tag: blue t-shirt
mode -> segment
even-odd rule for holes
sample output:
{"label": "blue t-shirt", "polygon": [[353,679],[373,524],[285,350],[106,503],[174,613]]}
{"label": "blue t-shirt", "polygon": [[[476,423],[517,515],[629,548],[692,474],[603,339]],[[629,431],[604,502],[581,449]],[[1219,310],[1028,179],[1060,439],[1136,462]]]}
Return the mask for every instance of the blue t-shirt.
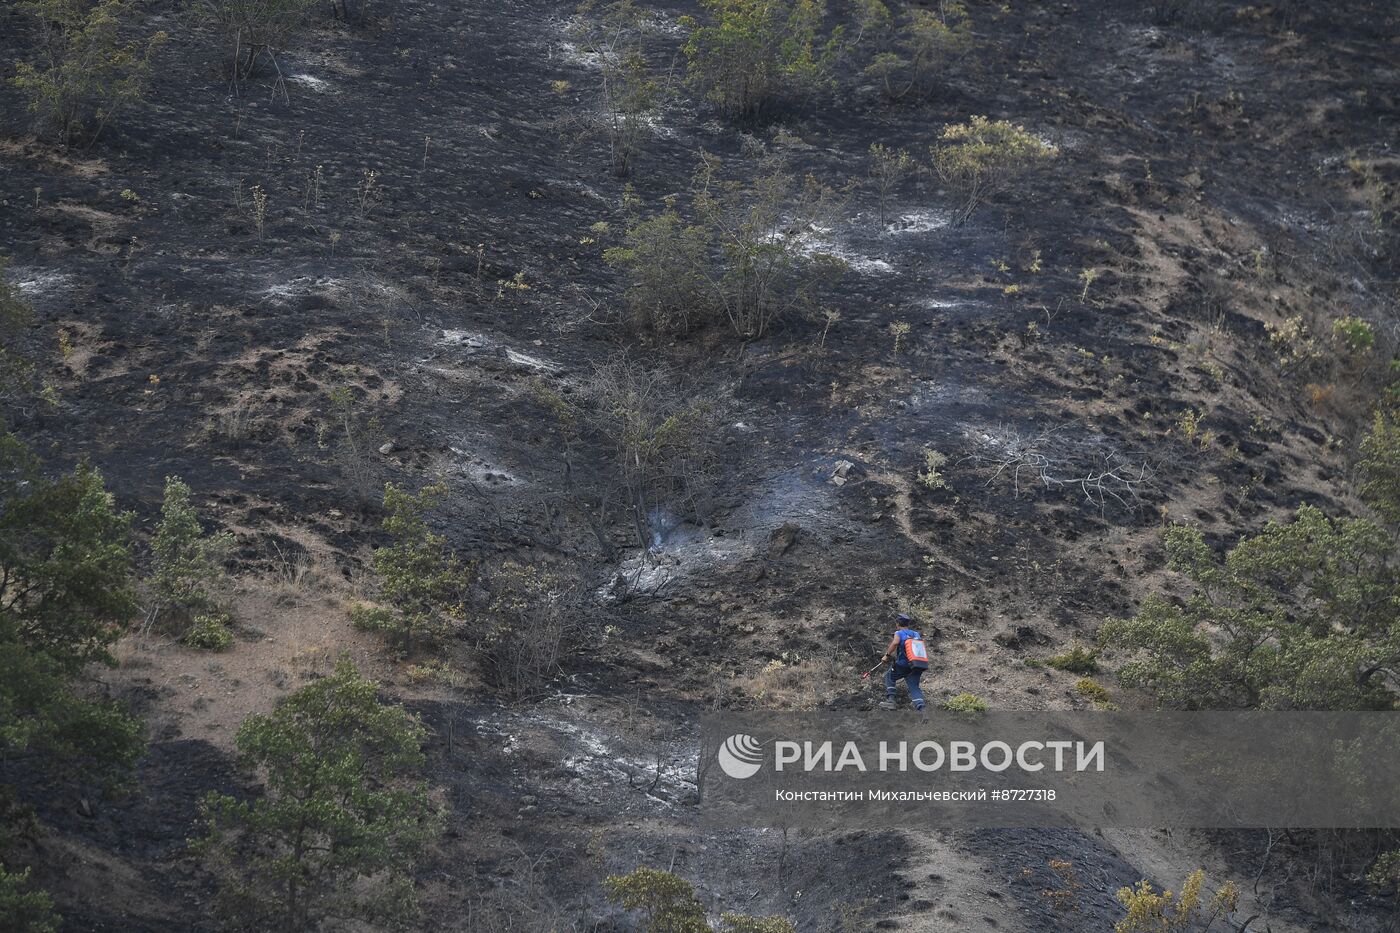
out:
{"label": "blue t-shirt", "polygon": [[895,666],[902,667],[908,667],[909,663],[905,650],[905,643],[908,639],[913,638],[917,639],[921,637],[918,631],[907,628],[901,628],[894,633],[899,639],[899,644],[894,662]]}

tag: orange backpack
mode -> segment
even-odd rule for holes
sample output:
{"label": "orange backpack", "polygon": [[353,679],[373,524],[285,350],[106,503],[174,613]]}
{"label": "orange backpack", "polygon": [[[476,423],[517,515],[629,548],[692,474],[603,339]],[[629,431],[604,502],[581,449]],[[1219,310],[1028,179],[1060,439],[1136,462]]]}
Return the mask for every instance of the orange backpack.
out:
{"label": "orange backpack", "polygon": [[927,648],[921,637],[917,633],[913,636],[904,638],[903,647],[906,664],[912,668],[925,669],[929,668],[929,662]]}

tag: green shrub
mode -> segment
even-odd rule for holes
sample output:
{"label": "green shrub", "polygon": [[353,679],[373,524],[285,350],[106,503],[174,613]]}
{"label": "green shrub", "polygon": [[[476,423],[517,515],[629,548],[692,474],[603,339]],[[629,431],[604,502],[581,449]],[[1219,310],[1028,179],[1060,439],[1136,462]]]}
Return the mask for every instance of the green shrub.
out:
{"label": "green shrub", "polygon": [[963,713],[978,713],[987,711],[989,705],[982,699],[974,694],[963,692],[951,698],[943,705],[946,710]]}
{"label": "green shrub", "polygon": [[160,520],[152,541],[153,569],[150,585],[155,601],[149,612],[150,619],[171,618],[188,621],[201,612],[216,608],[215,592],[225,578],[223,566],[233,545],[233,536],[225,532],[205,537],[197,511],[190,501],[190,490],[180,477],[166,477]]}
{"label": "green shrub", "polygon": [[1392,850],[1381,853],[1376,858],[1365,875],[1367,883],[1383,891],[1393,891],[1400,887],[1400,850]]}
{"label": "green shrub", "polygon": [[384,505],[388,513],[383,525],[394,543],[374,550],[373,564],[387,607],[355,606],[351,611],[351,620],[357,627],[386,632],[404,657],[410,657],[417,643],[424,638],[438,638],[461,621],[464,610],[462,600],[470,577],[459,561],[447,551],[445,538],[429,529],[425,513],[448,491],[442,483],[426,486],[414,496],[391,483],[385,485]]}
{"label": "green shrub", "polygon": [[1099,670],[1097,649],[1075,644],[1066,652],[1050,656],[1045,663],[1054,668],[1071,673],[1086,675],[1095,673]]}
{"label": "green shrub", "polygon": [[677,211],[674,201],[668,201],[664,209],[651,217],[643,217],[636,212],[637,202],[629,196],[626,203],[631,212],[624,245],[606,250],[604,256],[606,263],[623,270],[628,277],[624,297],[629,313],[628,325],[631,330],[663,337],[681,335],[714,316],[716,307],[709,280],[711,272],[709,261],[710,232],[702,226],[686,223]]}
{"label": "green shrub", "polygon": [[239,929],[314,930],[325,920],[358,921],[381,928],[412,915],[415,897],[412,870],[438,829],[440,817],[422,780],[424,728],[401,707],[381,704],[375,683],[362,677],[351,662],[342,658],[333,674],[293,692],[271,715],[250,715],[235,736],[241,762],[260,776],[264,793],[251,801],[211,792],[203,804],[209,834],[195,846],[218,880],[217,913]]}
{"label": "green shrub", "polygon": [[826,15],[826,0],[700,0],[709,17],[703,24],[684,16],[681,24],[691,32],[684,47],[692,83],[725,114],[742,119],[753,118],[781,97],[809,93],[827,83],[839,48],[842,30],[838,28],[823,39],[820,32]]}
{"label": "green shrub", "polygon": [[706,155],[695,180],[696,194],[690,207],[690,219],[683,218],[674,201],[653,217],[643,217],[632,200],[626,245],[606,251],[605,260],[622,270],[628,281],[627,300],[637,327],[672,335],[709,321],[725,321],[744,339],[758,338],[779,320],[812,308],[817,297],[836,279],[845,264],[815,246],[810,237],[829,222],[837,202],[837,194],[810,176],[801,180],[772,165],[750,182],[721,180],[719,160]]}
{"label": "green shrub", "polygon": [[1353,316],[1348,316],[1335,321],[1333,327],[1334,336],[1349,356],[1358,357],[1369,353],[1375,342],[1375,334],[1371,325],[1363,319]]}
{"label": "green shrub", "polygon": [[0,928],[11,933],[57,933],[60,918],[52,912],[52,900],[46,892],[28,888],[29,869],[13,873],[0,866]]}
{"label": "green shrub", "polygon": [[191,625],[182,639],[186,645],[203,650],[224,651],[232,645],[233,637],[228,625],[228,617],[221,613],[204,613],[195,616]]}
{"label": "green shrub", "polygon": [[244,79],[254,74],[262,62],[275,63],[275,55],[291,39],[305,27],[310,10],[314,7],[315,0],[203,0],[202,8],[206,17],[219,27],[228,50],[230,74],[236,79]]}
{"label": "green shrub", "polygon": [[1379,411],[1375,415],[1370,431],[1364,438],[1360,446],[1361,457],[1358,464],[1359,490],[1362,497],[1384,521],[1393,525],[1400,524],[1400,423],[1394,413]]}
{"label": "green shrub", "polygon": [[981,203],[1006,188],[1016,177],[1055,154],[1054,148],[1020,127],[1005,121],[991,121],[984,116],[973,116],[967,123],[947,125],[940,136],[942,144],[932,150],[933,167],[938,177],[961,195],[964,203],[955,220],[959,224],[967,220]]}
{"label": "green shrub", "polygon": [[865,70],[866,75],[879,83],[885,95],[892,100],[901,99],[913,91],[925,96],[933,91],[937,79],[953,61],[970,51],[973,45],[971,22],[964,4],[956,0],[940,3],[937,10],[928,10],[912,5],[906,8],[902,22],[892,30],[895,36],[893,43],[895,50],[877,52]]}
{"label": "green shrub", "polygon": [[121,36],[131,18],[122,0],[22,0],[16,7],[31,14],[39,24],[38,63],[18,62],[12,82],[29,98],[29,109],[66,141],[73,144],[85,135],[90,145],[123,108],[144,98],[155,54],[168,37],[160,31],[143,42],[124,42]]}
{"label": "green shrub", "polygon": [[1137,886],[1119,888],[1116,897],[1127,913],[1114,927],[1115,933],[1166,933],[1208,928],[1218,919],[1234,911],[1238,904],[1238,891],[1233,882],[1225,882],[1205,906],[1201,903],[1204,872],[1198,869],[1187,877],[1179,894],[1167,890],[1157,893],[1148,881],[1142,879]]}
{"label": "green shrub", "polygon": [[[608,899],[626,909],[642,913],[642,933],[711,933],[705,910],[698,898],[691,883],[671,873],[651,868],[640,867],[625,875],[614,875],[605,879],[604,886]],[[793,923],[781,917],[755,917],[734,913],[724,913],[721,917],[721,930],[725,933],[797,933]]]}
{"label": "green shrub", "polygon": [[1076,682],[1075,689],[1078,694],[1091,702],[1096,709],[1107,710],[1115,710],[1119,708],[1111,701],[1111,696],[1108,690],[1090,678],[1085,677]]}
{"label": "green shrub", "polygon": [[1101,643],[1130,653],[1117,674],[1122,684],[1152,691],[1163,706],[1186,709],[1295,709],[1346,710],[1394,708],[1396,696],[1378,675],[1400,654],[1400,629],[1395,628],[1393,607],[1400,598],[1393,537],[1367,519],[1329,519],[1315,507],[1305,506],[1289,522],[1271,521],[1261,532],[1238,542],[1221,560],[1216,557],[1198,529],[1176,525],[1165,534],[1169,568],[1186,576],[1195,589],[1182,603],[1151,595],[1134,618],[1107,622],[1100,631]]}

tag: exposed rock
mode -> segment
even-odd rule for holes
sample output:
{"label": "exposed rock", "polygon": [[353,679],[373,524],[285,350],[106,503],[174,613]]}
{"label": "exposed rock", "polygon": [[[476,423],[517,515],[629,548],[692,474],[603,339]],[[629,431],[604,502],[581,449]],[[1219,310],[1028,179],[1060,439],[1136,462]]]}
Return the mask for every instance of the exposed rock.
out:
{"label": "exposed rock", "polygon": [[768,559],[773,560],[780,557],[789,550],[795,541],[800,531],[800,526],[792,522],[786,522],[770,534],[768,553]]}

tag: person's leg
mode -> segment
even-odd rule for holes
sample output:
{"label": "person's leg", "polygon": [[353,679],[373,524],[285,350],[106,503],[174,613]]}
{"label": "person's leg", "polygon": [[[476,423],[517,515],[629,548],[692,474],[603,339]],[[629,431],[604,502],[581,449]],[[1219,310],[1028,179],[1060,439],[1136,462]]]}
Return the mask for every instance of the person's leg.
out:
{"label": "person's leg", "polygon": [[922,669],[912,669],[905,677],[905,681],[909,691],[911,699],[916,710],[923,711],[925,704],[925,699],[920,685],[920,681],[923,671]]}
{"label": "person's leg", "polygon": [[896,682],[897,678],[892,664],[886,671],[884,677],[884,682],[886,690],[886,698],[880,704],[881,708],[892,710],[896,708]]}

